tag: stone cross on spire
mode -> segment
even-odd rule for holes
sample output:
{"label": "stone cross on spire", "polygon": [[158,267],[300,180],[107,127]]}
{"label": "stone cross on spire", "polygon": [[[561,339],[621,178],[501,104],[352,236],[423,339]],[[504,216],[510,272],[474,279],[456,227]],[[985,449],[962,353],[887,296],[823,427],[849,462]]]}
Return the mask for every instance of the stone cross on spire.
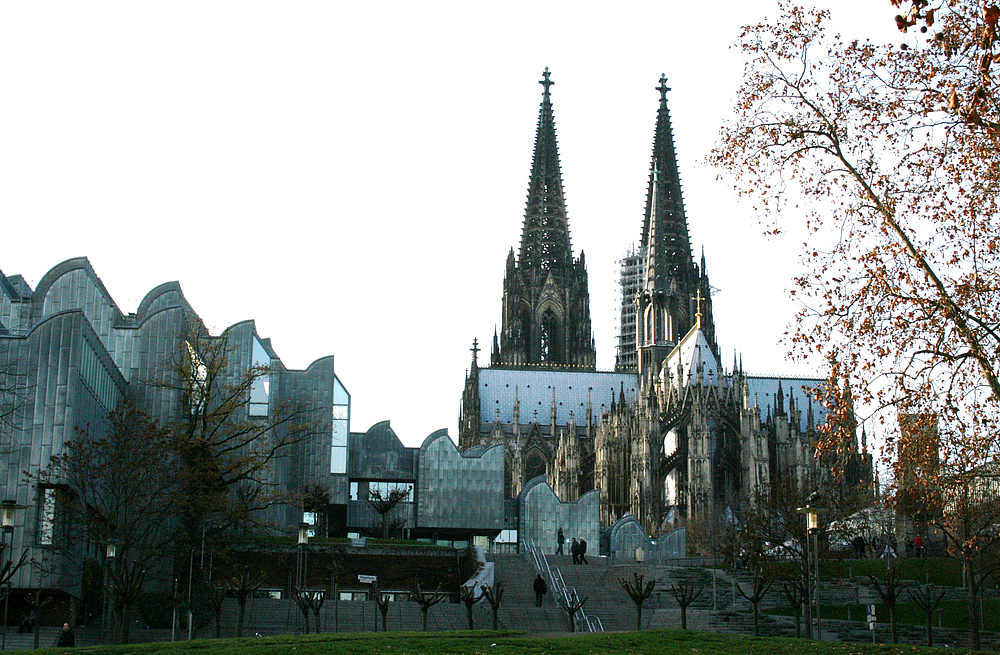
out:
{"label": "stone cross on spire", "polygon": [[696,323],[698,328],[701,329],[701,321],[702,317],[701,308],[701,303],[703,299],[701,295],[700,289],[698,289],[695,299],[697,303],[696,318]]}
{"label": "stone cross on spire", "polygon": [[478,346],[478,339],[474,337],[472,348],[470,349],[472,353],[472,359],[474,364],[477,363],[477,356],[480,349]]}
{"label": "stone cross on spire", "polygon": [[661,102],[666,102],[666,93],[671,90],[666,84],[667,80],[665,74],[661,74],[660,83],[656,90],[660,92],[661,96]]}
{"label": "stone cross on spire", "polygon": [[544,89],[543,96],[547,99],[550,94],[549,90],[551,85],[556,84],[549,79],[550,72],[547,66],[542,74],[544,79],[539,81],[539,84],[543,85]]}

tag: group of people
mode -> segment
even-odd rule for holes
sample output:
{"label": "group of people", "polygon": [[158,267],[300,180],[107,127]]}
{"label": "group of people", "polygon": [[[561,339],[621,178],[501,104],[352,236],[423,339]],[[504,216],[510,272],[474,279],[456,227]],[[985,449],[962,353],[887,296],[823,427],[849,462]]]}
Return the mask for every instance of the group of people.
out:
{"label": "group of people", "polygon": [[[874,558],[892,558],[897,557],[897,547],[895,538],[891,536],[887,537],[872,537],[870,546]],[[923,557],[925,554],[923,537],[919,534],[914,537],[907,537],[905,544],[907,556]],[[868,544],[863,536],[857,535],[851,543],[856,559],[865,559]]]}
{"label": "group of people", "polygon": [[[570,548],[570,552],[573,564],[589,564],[585,557],[587,549],[587,544],[586,540],[582,538],[573,538]],[[557,543],[555,555],[564,555],[564,545],[566,541],[562,527],[557,532]]]}

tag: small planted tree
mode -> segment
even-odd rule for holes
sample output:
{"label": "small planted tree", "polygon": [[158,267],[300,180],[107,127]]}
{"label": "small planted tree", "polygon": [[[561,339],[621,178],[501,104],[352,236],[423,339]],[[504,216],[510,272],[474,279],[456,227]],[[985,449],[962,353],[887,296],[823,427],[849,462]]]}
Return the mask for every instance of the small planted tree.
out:
{"label": "small planted tree", "polygon": [[500,581],[495,581],[493,585],[484,585],[482,588],[484,596],[491,608],[492,616],[492,630],[498,630],[498,614],[504,593],[504,584]]}
{"label": "small planted tree", "polygon": [[795,620],[795,634],[796,638],[801,638],[801,622],[802,612],[806,596],[805,593],[805,582],[800,578],[794,577],[782,583],[782,590],[791,607],[793,608]]}
{"label": "small planted tree", "polygon": [[642,628],[641,623],[642,608],[645,601],[652,595],[656,580],[651,578],[648,582],[644,582],[644,575],[634,571],[632,582],[624,578],[619,579],[620,584],[636,607],[636,630],[640,632]]}
{"label": "small planted tree", "polygon": [[908,594],[912,602],[916,604],[925,614],[926,622],[926,634],[927,646],[933,647],[933,640],[932,621],[934,613],[940,605],[945,594],[943,591],[936,593],[932,584],[928,583],[921,589],[909,589]]}
{"label": "small planted tree", "polygon": [[368,503],[379,515],[382,534],[382,538],[388,539],[393,522],[390,515],[400,503],[404,502],[409,496],[409,490],[401,488],[394,488],[385,493],[377,489],[370,490],[369,494]]}
{"label": "small planted tree", "polygon": [[688,608],[703,592],[704,586],[691,579],[687,579],[675,584],[671,583],[670,590],[681,611],[681,629],[686,631],[687,627],[686,613]]}
{"label": "small planted tree", "polygon": [[265,581],[265,577],[262,573],[256,576],[252,575],[249,567],[245,567],[241,574],[234,576],[230,579],[229,585],[232,590],[238,606],[237,622],[235,632],[235,637],[241,637],[243,633],[245,614],[247,602]]}
{"label": "small planted tree", "polygon": [[432,592],[426,592],[422,590],[418,580],[415,585],[415,592],[410,598],[420,606],[422,630],[427,632],[427,618],[429,609],[435,605],[441,602],[446,598],[446,594],[440,590],[440,587]]}
{"label": "small planted tree", "polygon": [[768,566],[760,565],[751,568],[752,578],[750,589],[746,590],[737,582],[736,587],[741,596],[750,602],[752,607],[754,636],[759,636],[759,604],[770,590],[775,580],[773,570]]}
{"label": "small planted tree", "polygon": [[570,632],[575,632],[575,616],[582,608],[588,599],[588,597],[584,597],[581,601],[575,594],[572,598],[568,598],[564,595],[557,595],[556,597],[559,605],[567,615]]}
{"label": "small planted tree", "polygon": [[898,627],[896,613],[896,604],[902,592],[909,584],[902,579],[896,566],[894,558],[886,558],[887,566],[884,579],[880,580],[873,576],[867,576],[889,612],[892,644],[898,643]]}
{"label": "small planted tree", "polygon": [[476,603],[480,601],[483,597],[482,593],[477,595],[474,587],[467,587],[463,586],[460,590],[460,599],[466,609],[468,625],[469,631],[474,629],[473,609]]}
{"label": "small planted tree", "polygon": [[296,589],[294,599],[299,611],[302,615],[302,619],[305,623],[305,633],[309,635],[309,612],[312,608],[312,599],[313,593],[306,589]]}
{"label": "small planted tree", "polygon": [[382,628],[383,632],[387,631],[387,616],[389,608],[390,597],[387,593],[382,593],[376,583],[373,588],[373,592],[376,604],[382,619]]}

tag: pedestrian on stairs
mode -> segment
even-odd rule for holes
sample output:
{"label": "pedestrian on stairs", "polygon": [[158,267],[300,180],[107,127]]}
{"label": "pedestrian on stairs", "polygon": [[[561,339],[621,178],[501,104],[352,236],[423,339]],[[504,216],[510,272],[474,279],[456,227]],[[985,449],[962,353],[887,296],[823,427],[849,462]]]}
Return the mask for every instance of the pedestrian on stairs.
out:
{"label": "pedestrian on stairs", "polygon": [[580,546],[577,540],[577,538],[573,538],[570,549],[572,557],[572,562],[574,565],[579,564],[580,550]]}
{"label": "pedestrian on stairs", "polygon": [[587,543],[584,538],[580,538],[579,543],[579,554],[578,558],[580,564],[589,564],[585,557],[586,552],[587,548]]}
{"label": "pedestrian on stairs", "polygon": [[62,629],[57,645],[58,648],[71,647],[75,647],[75,634],[72,632],[68,623],[64,623]]}
{"label": "pedestrian on stairs", "polygon": [[564,550],[563,550],[565,539],[563,529],[559,528],[557,536],[557,547],[555,553],[557,555],[564,555]]}
{"label": "pedestrian on stairs", "polygon": [[543,597],[547,591],[547,583],[539,572],[533,584],[533,588],[536,596],[536,607],[542,607],[542,601]]}

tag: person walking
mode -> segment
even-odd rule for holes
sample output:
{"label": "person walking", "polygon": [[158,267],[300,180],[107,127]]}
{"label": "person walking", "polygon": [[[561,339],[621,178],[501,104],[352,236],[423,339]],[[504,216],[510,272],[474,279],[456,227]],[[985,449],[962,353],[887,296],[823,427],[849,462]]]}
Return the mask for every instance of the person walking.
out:
{"label": "person walking", "polygon": [[577,538],[573,538],[570,549],[572,557],[572,562],[574,565],[579,564],[580,548]]}
{"label": "person walking", "polygon": [[580,538],[579,543],[579,553],[578,558],[580,564],[589,564],[585,557],[587,547],[587,543],[585,539]]}
{"label": "person walking", "polygon": [[565,539],[563,529],[559,528],[557,536],[557,545],[555,553],[557,555],[564,555],[564,545]]}
{"label": "person walking", "polygon": [[913,542],[915,553],[917,558],[921,558],[924,556],[923,553],[924,545],[923,541],[922,536],[918,534],[914,537]]}
{"label": "person walking", "polygon": [[854,538],[852,543],[854,551],[855,559],[865,559],[865,554],[866,542],[863,536],[859,534]]}
{"label": "person walking", "polygon": [[62,632],[57,643],[57,647],[75,647],[75,634],[72,632],[68,623],[63,624]]}
{"label": "person walking", "polygon": [[539,572],[533,584],[533,588],[536,596],[536,607],[542,607],[543,596],[547,593],[547,583]]}

